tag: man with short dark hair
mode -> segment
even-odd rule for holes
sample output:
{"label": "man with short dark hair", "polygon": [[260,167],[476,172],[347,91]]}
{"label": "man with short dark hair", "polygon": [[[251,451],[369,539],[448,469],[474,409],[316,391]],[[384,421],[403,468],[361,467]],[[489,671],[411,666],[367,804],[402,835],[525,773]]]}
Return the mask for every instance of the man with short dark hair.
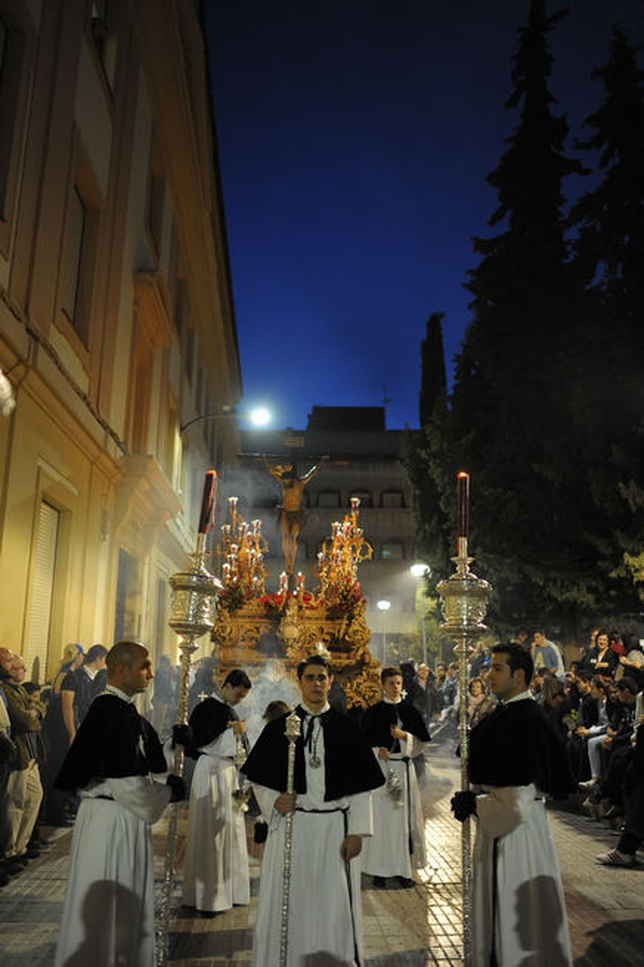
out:
{"label": "man with short dark hair", "polygon": [[535,669],[543,669],[552,673],[558,678],[562,680],[565,678],[565,671],[562,657],[558,647],[555,643],[547,639],[543,630],[536,630],[533,635],[532,650],[532,656]]}
{"label": "man with short dark hair", "polygon": [[208,697],[194,708],[189,721],[193,736],[194,754],[197,758],[191,785],[183,890],[183,903],[205,913],[218,913],[238,905],[249,904],[250,886],[244,813],[236,808],[235,795],[240,789],[236,763],[244,746],[246,723],[238,718],[234,708],[250,692],[251,682],[244,670],[234,669],[228,673],[217,696]]}
{"label": "man with short dark hair", "polygon": [[470,740],[469,775],[471,789],[455,794],[451,806],[459,822],[476,815],[477,829],[474,856],[472,935],[473,967],[506,966],[530,962],[563,966],[572,964],[562,885],[554,846],[546,818],[543,794],[564,795],[576,788],[557,737],[529,690],[534,665],[529,651],[515,643],[493,647],[488,682],[500,705],[472,730]]}
{"label": "man with short dark hair", "polygon": [[75,724],[77,729],[84,719],[93,699],[103,690],[106,665],[107,648],[100,644],[93,644],[87,652],[79,669],[74,673],[76,680],[76,687],[73,700]]}
{"label": "man with short dark hair", "polygon": [[[153,728],[138,712],[134,704],[135,695],[145,692],[153,676],[148,649],[138,642],[120,641],[107,654],[108,680],[105,693],[95,698],[67,754],[55,783],[58,787],[81,795],[71,846],[70,870],[54,967],[77,963],[101,967],[122,962],[130,967],[151,967],[154,963],[154,860],[151,827],[161,816],[168,803],[185,797],[185,784],[179,776],[169,775],[164,783],[153,780],[152,775],[168,771],[171,748],[164,750]],[[175,728],[175,741],[185,741],[185,726]]]}
{"label": "man with short dark hair", "polygon": [[357,967],[362,961],[362,917],[360,897],[360,869],[355,860],[362,848],[362,837],[372,832],[370,791],[384,784],[384,778],[368,743],[353,720],[332,708],[328,701],[332,675],[328,661],[318,653],[302,661],[296,670],[302,698],[295,711],[301,720],[301,733],[295,744],[294,793],[287,793],[288,740],[285,733],[286,714],[266,725],[242,770],[253,784],[263,816],[268,820],[269,830],[262,866],[253,955],[253,967],[273,967],[280,962],[280,927],[282,920],[286,815],[292,814],[292,851],[290,855],[290,908],[288,936],[289,965],[328,961],[341,967]]}
{"label": "man with short dark hair", "polygon": [[421,715],[413,705],[402,699],[403,678],[400,669],[394,666],[386,666],[381,672],[383,699],[367,709],[364,715],[362,727],[385,776],[385,785],[373,793],[374,834],[367,840],[363,853],[362,866],[363,872],[372,876],[375,886],[385,887],[387,878],[394,877],[403,889],[414,886],[412,874],[414,869],[423,869],[427,863],[422,807],[416,772],[413,762],[414,757],[423,755],[430,737]]}

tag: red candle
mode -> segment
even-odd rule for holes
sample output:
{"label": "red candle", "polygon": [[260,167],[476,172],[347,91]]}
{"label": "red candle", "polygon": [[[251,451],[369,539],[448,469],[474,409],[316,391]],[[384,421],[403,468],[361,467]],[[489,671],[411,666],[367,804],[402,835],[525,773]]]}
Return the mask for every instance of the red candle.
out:
{"label": "red candle", "polygon": [[206,534],[214,527],[214,522],[217,482],[217,475],[215,470],[210,470],[206,472],[203,491],[198,533],[202,534]]}
{"label": "red candle", "polygon": [[457,538],[467,538],[469,526],[469,482],[470,478],[469,473],[460,470],[457,475]]}

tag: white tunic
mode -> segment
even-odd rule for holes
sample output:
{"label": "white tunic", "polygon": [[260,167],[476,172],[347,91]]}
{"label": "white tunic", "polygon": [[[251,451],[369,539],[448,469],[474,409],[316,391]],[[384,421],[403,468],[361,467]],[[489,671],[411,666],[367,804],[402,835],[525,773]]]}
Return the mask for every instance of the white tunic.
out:
{"label": "white tunic", "polygon": [[229,909],[235,904],[248,904],[250,899],[250,886],[244,814],[234,808],[233,794],[238,788],[238,778],[234,760],[236,749],[236,739],[232,729],[226,729],[222,734],[202,749],[203,754],[197,759],[191,785],[183,890],[183,903],[205,912],[219,912]]}
{"label": "white tunic", "polygon": [[362,870],[369,875],[387,877],[396,876],[411,878],[413,869],[423,869],[427,864],[427,860],[422,807],[415,768],[411,758],[422,752],[427,744],[410,733],[406,733],[406,738],[400,740],[401,754],[391,754],[388,760],[378,758],[378,748],[373,750],[387,780],[390,770],[398,781],[399,799],[392,796],[387,784],[374,790],[372,799],[374,834],[363,843]]}
{"label": "white tunic", "polygon": [[[293,815],[292,835],[287,967],[304,967],[315,960],[312,955],[317,954],[321,963],[333,963],[335,967],[356,967],[363,962],[362,920],[359,858],[346,863],[339,854],[342,843],[348,834],[367,836],[372,832],[371,798],[368,792],[329,802],[324,802],[324,738],[320,727],[316,752],[322,761],[321,767],[313,768],[309,764],[310,753],[305,749],[307,793],[297,795],[296,811]],[[269,832],[262,864],[252,967],[275,967],[280,961],[280,938],[282,915],[285,817],[272,808],[279,793],[255,784],[255,790],[263,815],[269,818]]]}
{"label": "white tunic", "polygon": [[498,967],[517,967],[528,964],[532,967],[571,967],[572,957],[559,866],[546,816],[545,805],[533,784],[526,786],[487,788],[477,798],[477,828],[473,862],[473,908],[472,913],[473,967],[489,967],[493,940],[491,924],[494,920],[494,948]]}
{"label": "white tunic", "polygon": [[125,778],[103,780],[83,796],[74,825],[70,856],[70,872],[54,963],[54,967],[111,967],[116,964],[126,964],[130,967],[154,967],[154,874],[151,824],[159,819],[170,799],[170,788],[147,777],[133,776]]}

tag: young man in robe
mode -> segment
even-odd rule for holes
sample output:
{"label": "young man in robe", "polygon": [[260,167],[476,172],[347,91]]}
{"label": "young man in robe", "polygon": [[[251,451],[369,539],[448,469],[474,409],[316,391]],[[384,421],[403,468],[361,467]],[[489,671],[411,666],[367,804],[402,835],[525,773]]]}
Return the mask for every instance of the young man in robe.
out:
{"label": "young man in robe", "polygon": [[575,788],[561,744],[529,690],[534,665],[529,651],[515,643],[493,647],[488,682],[500,705],[472,730],[470,738],[469,773],[471,789],[456,793],[451,806],[459,822],[475,815],[477,824],[473,862],[472,967],[518,967],[522,964],[567,966],[572,962],[563,892],[558,863],[546,816],[544,794],[566,795]]}
{"label": "young man in robe", "polygon": [[267,818],[269,829],[262,867],[253,953],[253,967],[274,967],[279,963],[284,875],[286,815],[293,813],[288,922],[287,929],[288,967],[316,961],[332,963],[338,967],[356,967],[363,963],[360,870],[356,860],[362,848],[362,837],[372,834],[370,791],[384,784],[384,777],[363,734],[351,719],[332,708],[327,701],[332,679],[329,663],[318,653],[302,661],[296,670],[302,698],[295,711],[301,720],[301,733],[295,744],[294,794],[286,792],[289,742],[285,734],[286,715],[266,725],[242,770],[253,784],[263,816]]}
{"label": "young man in robe", "polygon": [[[57,788],[80,793],[81,799],[72,837],[69,876],[54,964],[59,967],[75,964],[91,964],[97,967],[126,962],[131,967],[154,967],[154,859],[151,826],[159,819],[168,803],[185,797],[185,785],[182,778],[170,774],[162,783],[153,779],[152,774],[168,773],[171,757],[170,743],[165,751],[154,729],[138,712],[134,704],[135,695],[145,692],[153,676],[148,650],[138,642],[120,641],[107,654],[108,679],[105,693],[94,699],[64,760],[56,782]],[[184,745],[188,731],[185,726],[174,726],[174,740]]]}
{"label": "young man in robe", "polygon": [[399,887],[408,888],[414,885],[412,870],[423,868],[427,862],[421,800],[413,758],[423,754],[430,737],[422,717],[414,706],[402,700],[403,678],[399,667],[389,666],[380,671],[384,696],[382,700],[366,710],[363,720],[363,730],[377,758],[387,782],[373,794],[374,835],[365,842],[362,855],[362,870],[373,877],[374,886],[385,887],[387,878],[395,877]]}
{"label": "young man in robe", "polygon": [[249,904],[250,886],[244,813],[236,807],[235,794],[240,792],[236,761],[239,757],[240,746],[244,749],[245,723],[238,718],[233,708],[250,692],[251,684],[248,676],[242,669],[233,669],[226,677],[218,696],[212,696],[199,703],[192,712],[189,722],[192,731],[196,762],[191,785],[183,890],[183,904],[206,914],[218,913],[238,905]]}

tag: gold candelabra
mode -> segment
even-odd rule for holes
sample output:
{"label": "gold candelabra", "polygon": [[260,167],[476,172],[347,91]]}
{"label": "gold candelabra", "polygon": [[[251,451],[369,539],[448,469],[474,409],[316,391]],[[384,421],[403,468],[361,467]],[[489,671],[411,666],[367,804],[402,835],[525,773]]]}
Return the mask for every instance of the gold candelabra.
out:
{"label": "gold candelabra", "polygon": [[223,585],[222,597],[234,603],[256,598],[265,593],[265,582],[268,572],[263,560],[268,546],[261,532],[261,520],[253,520],[249,525],[237,511],[238,498],[233,496],[228,498],[228,521],[221,526],[221,537],[217,552],[222,561],[221,569]]}
{"label": "gold candelabra", "polygon": [[359,564],[372,557],[373,549],[364,537],[363,529],[358,526],[358,518],[360,501],[359,497],[351,497],[351,511],[345,517],[343,523],[333,521],[331,539],[324,542],[318,556],[318,568],[321,586],[321,596],[332,604],[336,601],[343,601],[347,596],[356,595],[361,597],[357,574]]}

